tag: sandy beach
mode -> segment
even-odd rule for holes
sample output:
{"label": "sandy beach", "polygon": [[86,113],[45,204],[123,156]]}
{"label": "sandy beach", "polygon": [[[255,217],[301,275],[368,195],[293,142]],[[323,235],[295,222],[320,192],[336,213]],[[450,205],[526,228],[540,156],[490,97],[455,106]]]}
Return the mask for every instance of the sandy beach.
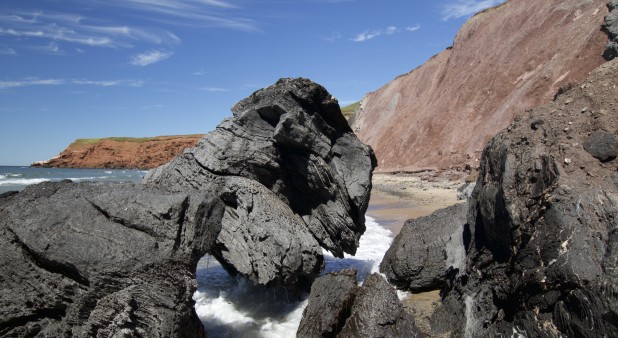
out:
{"label": "sandy beach", "polygon": [[373,187],[367,215],[375,218],[384,226],[390,230],[396,235],[400,232],[402,226],[407,219],[416,218],[428,215],[437,210],[461,202],[457,200],[457,189],[465,182],[461,181],[450,181],[446,179],[438,179],[430,181],[417,175],[403,174],[374,174],[372,182]]}

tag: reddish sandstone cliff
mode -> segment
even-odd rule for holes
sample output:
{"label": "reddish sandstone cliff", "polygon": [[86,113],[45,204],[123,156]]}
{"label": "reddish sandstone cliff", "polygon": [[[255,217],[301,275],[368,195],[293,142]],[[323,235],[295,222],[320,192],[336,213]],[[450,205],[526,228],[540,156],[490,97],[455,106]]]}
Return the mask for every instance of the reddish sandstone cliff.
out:
{"label": "reddish sandstone cliff", "polygon": [[148,138],[117,138],[95,139],[84,139],[76,140],[57,156],[49,160],[34,163],[33,166],[73,168],[117,168],[152,169],[168,162],[188,147],[193,147],[204,135],[184,135],[182,136],[163,136]]}
{"label": "reddish sandstone cliff", "polygon": [[602,57],[608,36],[600,30],[607,11],[606,0],[583,1],[579,0],[510,0],[502,5],[475,15],[459,31],[452,47],[435,56],[420,67],[396,79],[377,91],[366,96],[352,121],[352,126],[362,141],[372,146],[378,158],[378,171],[412,171],[422,169],[444,169],[466,163],[476,165],[482,149],[488,139],[511,123],[515,115],[552,99],[561,86],[580,81],[592,70],[605,61]]}

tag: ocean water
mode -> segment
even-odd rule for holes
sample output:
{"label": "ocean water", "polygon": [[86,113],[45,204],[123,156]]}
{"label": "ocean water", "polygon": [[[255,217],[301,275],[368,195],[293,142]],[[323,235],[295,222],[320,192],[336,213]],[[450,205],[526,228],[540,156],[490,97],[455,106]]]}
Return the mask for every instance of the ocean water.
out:
{"label": "ocean water", "polygon": [[142,170],[123,170],[101,169],[82,169],[60,168],[37,168],[22,166],[0,166],[0,193],[11,191],[21,191],[28,185],[51,181],[60,181],[65,179],[69,179],[75,182],[90,181],[125,181],[140,182],[146,172]]}
{"label": "ocean water", "polygon": [[[269,289],[254,284],[240,277],[231,277],[214,258],[206,256],[199,262],[196,274],[198,287],[193,297],[196,302],[195,309],[205,327],[208,337],[256,337],[273,338],[294,337],[301,321],[303,311],[307,304],[307,294],[298,299],[294,299],[283,289]],[[393,240],[391,231],[383,227],[374,219],[367,216],[366,231],[360,240],[359,247],[355,256],[346,255],[343,259],[336,258],[327,251],[324,251],[325,265],[325,273],[351,268],[358,269],[358,280],[360,284],[369,273],[377,272],[382,258]]]}

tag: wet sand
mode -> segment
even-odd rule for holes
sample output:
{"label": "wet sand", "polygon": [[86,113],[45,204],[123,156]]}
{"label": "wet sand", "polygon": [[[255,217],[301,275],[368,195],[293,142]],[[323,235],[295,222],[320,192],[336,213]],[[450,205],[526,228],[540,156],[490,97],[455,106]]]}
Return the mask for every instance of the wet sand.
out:
{"label": "wet sand", "polygon": [[400,232],[401,228],[406,220],[429,215],[436,210],[461,202],[457,200],[457,189],[463,182],[442,181],[430,182],[424,180],[416,176],[408,175],[375,174],[373,178],[373,186],[372,193],[367,214],[375,219],[383,226],[392,231],[395,236]]}

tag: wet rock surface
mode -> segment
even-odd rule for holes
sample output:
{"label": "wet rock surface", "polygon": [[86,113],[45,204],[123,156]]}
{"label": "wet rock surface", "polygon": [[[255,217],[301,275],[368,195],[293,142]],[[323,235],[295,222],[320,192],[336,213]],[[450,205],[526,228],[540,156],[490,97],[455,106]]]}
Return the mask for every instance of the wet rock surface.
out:
{"label": "wet rock surface", "polygon": [[195,273],[198,260],[207,253],[216,257],[229,272],[238,273],[259,284],[305,290],[323,268],[322,246],[340,255],[354,252],[364,228],[364,215],[368,203],[375,158],[371,149],[358,141],[342,116],[336,100],[322,87],[306,79],[282,79],[275,85],[257,92],[234,107],[234,115],[180,157],[149,174],[142,185],[113,183],[77,184],[67,181],[32,186],[17,194],[9,193],[0,196],[0,293],[0,336],[31,336],[204,337],[204,330],[194,310]]}
{"label": "wet rock surface", "polygon": [[401,231],[397,236],[386,253],[380,267],[380,271],[385,274],[388,280],[396,286],[416,292],[441,289],[445,285],[449,271],[463,269],[465,262],[464,231],[468,207],[467,203],[460,203],[444,209],[439,210],[428,216],[406,221]]}
{"label": "wet rock surface", "polygon": [[304,313],[297,336],[302,337],[420,337],[420,333],[410,314],[405,311],[403,306],[397,297],[395,290],[381,275],[375,273],[366,277],[361,287],[356,286],[356,270],[328,274],[317,279],[312,288],[308,305]]}
{"label": "wet rock surface", "polygon": [[[615,158],[601,161],[590,153],[590,140],[618,136],[618,63],[613,61],[599,67],[588,78],[557,97],[555,102],[524,113],[508,128],[492,139],[485,148],[481,162],[479,179],[469,203],[470,242],[466,245],[467,257],[466,267],[450,281],[444,290],[442,306],[431,319],[435,332],[450,332],[453,337],[471,337],[522,334],[529,336],[605,337],[618,335],[618,281],[616,252],[618,248],[618,163]],[[532,122],[540,119],[545,122],[532,128]]]}

